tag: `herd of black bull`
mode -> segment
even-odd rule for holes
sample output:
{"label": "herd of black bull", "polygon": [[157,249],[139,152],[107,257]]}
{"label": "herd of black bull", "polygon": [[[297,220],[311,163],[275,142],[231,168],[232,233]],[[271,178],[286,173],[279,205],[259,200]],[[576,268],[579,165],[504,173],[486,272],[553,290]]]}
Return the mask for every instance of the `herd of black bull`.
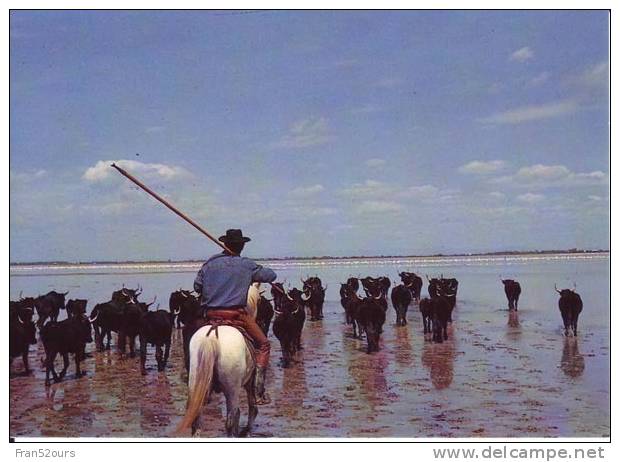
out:
{"label": "herd of black bull", "polygon": [[[45,350],[46,385],[50,385],[49,374],[57,383],[65,376],[69,363],[69,353],[75,354],[76,376],[81,376],[80,363],[85,357],[85,345],[93,341],[91,333],[94,329],[97,350],[110,349],[111,333],[117,332],[119,353],[124,356],[129,342],[130,357],[135,357],[135,341],[138,336],[140,347],[141,372],[146,375],[145,363],[148,343],[155,346],[158,371],[164,370],[169,356],[172,330],[175,323],[182,331],[185,367],[189,367],[188,345],[192,335],[206,323],[197,294],[183,289],[170,294],[169,310],[148,310],[152,304],[137,301],[142,289],[123,288],[114,292],[110,301],[96,305],[88,317],[86,313],[87,300],[76,299],[65,301],[66,293],[52,292],[35,298],[29,297],[10,302],[10,361],[21,354],[26,374],[30,373],[28,358],[29,345],[36,344],[37,327]],[[272,300],[267,299],[262,291],[255,319],[266,335],[273,320],[272,331],[281,344],[283,367],[288,367],[295,353],[302,348],[301,335],[308,311],[311,322],[322,319],[326,288],[317,276],[302,280],[303,288],[285,290],[282,283],[275,283],[271,290]],[[452,312],[456,303],[458,280],[451,278],[427,278],[429,298],[420,299],[423,280],[414,273],[402,272],[400,276],[402,283],[392,288],[391,301],[396,313],[396,326],[406,326],[406,313],[412,301],[417,302],[422,316],[424,333],[437,343],[447,339],[447,325],[452,322]],[[351,278],[340,286],[341,303],[345,312],[346,323],[352,326],[354,338],[366,336],[368,353],[378,350],[388,307],[387,296],[392,282],[386,277]],[[566,335],[577,335],[577,323],[583,304],[579,294],[569,289],[560,290],[556,288]],[[507,279],[502,281],[510,310],[517,310],[521,288],[518,282]],[[54,360],[59,353],[63,358],[63,369],[58,375],[54,368]],[[67,309],[67,320],[57,321],[61,309]],[[361,283],[365,297],[357,295]],[[38,316],[36,324],[33,320],[35,310]]]}

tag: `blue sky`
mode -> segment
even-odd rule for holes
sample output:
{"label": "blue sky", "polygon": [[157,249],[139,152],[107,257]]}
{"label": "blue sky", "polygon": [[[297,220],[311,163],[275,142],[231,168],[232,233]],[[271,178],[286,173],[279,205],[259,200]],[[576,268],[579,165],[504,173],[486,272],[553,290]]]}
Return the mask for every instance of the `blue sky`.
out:
{"label": "blue sky", "polygon": [[11,261],[163,259],[203,258],[218,249],[107,166],[114,160],[157,190],[216,235],[236,226],[253,238],[245,253],[254,257],[281,256],[416,254],[562,248],[609,248],[608,12],[261,12],[247,15],[212,12],[51,12],[12,11],[10,28],[11,88],[10,117],[10,247]]}

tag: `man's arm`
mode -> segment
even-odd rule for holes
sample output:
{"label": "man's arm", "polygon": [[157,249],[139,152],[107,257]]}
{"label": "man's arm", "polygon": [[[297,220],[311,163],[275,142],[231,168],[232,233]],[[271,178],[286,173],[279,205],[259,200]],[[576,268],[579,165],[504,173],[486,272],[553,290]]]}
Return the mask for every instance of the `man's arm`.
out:
{"label": "man's arm", "polygon": [[200,294],[202,294],[203,284],[203,269],[201,266],[201,268],[198,272],[194,282],[194,291]]}
{"label": "man's arm", "polygon": [[276,273],[272,270],[264,267],[253,262],[254,266],[252,270],[252,282],[264,282],[269,283],[275,281],[277,277]]}

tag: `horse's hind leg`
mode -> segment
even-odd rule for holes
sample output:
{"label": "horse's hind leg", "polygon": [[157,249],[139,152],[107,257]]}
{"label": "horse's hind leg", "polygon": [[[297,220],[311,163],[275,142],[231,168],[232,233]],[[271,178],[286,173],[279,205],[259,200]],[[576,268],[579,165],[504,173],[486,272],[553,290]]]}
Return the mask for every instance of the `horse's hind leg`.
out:
{"label": "horse's hind leg", "polygon": [[199,413],[192,423],[191,428],[191,435],[193,436],[196,434],[200,427],[200,413]]}
{"label": "horse's hind leg", "polygon": [[234,387],[236,388],[233,390],[228,389],[226,393],[226,406],[227,410],[226,427],[227,436],[232,437],[238,437],[240,432],[239,429],[240,412],[239,403],[239,388]]}
{"label": "horse's hind leg", "polygon": [[251,379],[245,387],[246,388],[248,405],[249,410],[247,426],[245,428],[242,433],[243,437],[250,433],[255,419],[258,413],[258,408],[256,404],[256,399],[254,387],[254,379]]}

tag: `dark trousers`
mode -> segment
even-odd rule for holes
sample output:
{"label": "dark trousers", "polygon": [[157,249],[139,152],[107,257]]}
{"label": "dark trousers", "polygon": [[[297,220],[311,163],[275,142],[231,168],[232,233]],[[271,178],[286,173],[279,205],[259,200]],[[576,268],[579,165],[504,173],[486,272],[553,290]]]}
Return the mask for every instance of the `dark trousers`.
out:
{"label": "dark trousers", "polygon": [[237,326],[245,330],[252,339],[256,348],[256,362],[258,366],[266,367],[268,365],[270,352],[270,342],[261,329],[252,317],[246,313],[245,309],[241,308],[234,308],[232,309],[208,309],[206,314],[207,320],[224,320],[232,325]]}

